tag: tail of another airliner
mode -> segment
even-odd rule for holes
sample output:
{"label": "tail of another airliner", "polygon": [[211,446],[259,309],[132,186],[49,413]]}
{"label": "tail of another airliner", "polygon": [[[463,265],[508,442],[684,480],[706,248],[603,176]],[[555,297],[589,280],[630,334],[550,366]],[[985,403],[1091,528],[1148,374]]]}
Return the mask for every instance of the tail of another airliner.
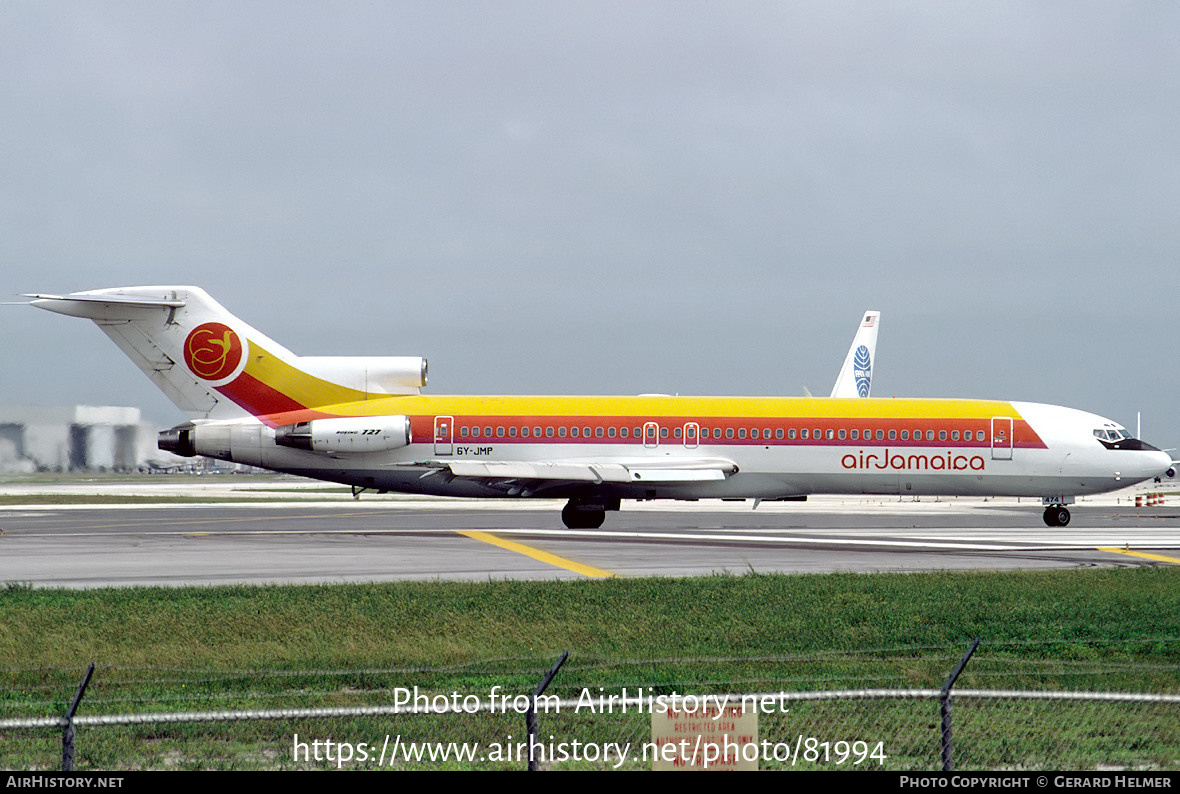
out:
{"label": "tail of another airliner", "polygon": [[228,312],[200,288],[189,286],[159,286],[106,289],[60,295],[31,294],[33,306],[55,312],[93,320],[190,419],[230,419],[251,415],[271,424],[270,418],[304,410],[396,394],[417,394],[427,379],[426,359],[415,357],[299,357]]}
{"label": "tail of another airliner", "polygon": [[865,313],[831,393],[830,397],[858,397],[865,398],[870,397],[873,363],[878,332],[880,311],[869,311]]}

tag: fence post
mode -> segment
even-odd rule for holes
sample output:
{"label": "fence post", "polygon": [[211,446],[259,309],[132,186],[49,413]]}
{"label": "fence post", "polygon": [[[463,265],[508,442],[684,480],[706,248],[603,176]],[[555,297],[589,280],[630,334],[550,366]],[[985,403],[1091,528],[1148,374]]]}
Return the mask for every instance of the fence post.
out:
{"label": "fence post", "polygon": [[95,663],[91,662],[85,675],[77,690],[73,700],[65,717],[65,724],[63,728],[62,749],[62,770],[69,772],[74,770],[74,745],[76,737],[74,723],[74,717],[95,668]]}
{"label": "fence post", "polygon": [[952,732],[950,691],[969,660],[980,643],[980,639],[977,637],[960,661],[958,665],[945,682],[940,694],[940,704],[942,739],[941,743],[942,751],[942,771],[947,772],[953,771],[952,749]]}
{"label": "fence post", "polygon": [[528,710],[526,714],[526,731],[528,738],[528,771],[539,771],[539,766],[534,751],[538,743],[539,726],[536,711],[537,698],[542,694],[569,656],[570,651],[566,650],[549,671],[545,677],[532,693]]}

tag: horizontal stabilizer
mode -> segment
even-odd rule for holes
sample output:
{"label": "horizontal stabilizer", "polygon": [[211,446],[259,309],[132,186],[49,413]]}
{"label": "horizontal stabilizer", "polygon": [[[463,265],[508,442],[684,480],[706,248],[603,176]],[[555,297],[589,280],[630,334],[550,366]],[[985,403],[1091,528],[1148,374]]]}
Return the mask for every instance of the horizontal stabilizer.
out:
{"label": "horizontal stabilizer", "polygon": [[61,314],[97,320],[113,320],[126,319],[137,314],[132,310],[143,309],[175,309],[182,308],[187,304],[183,299],[116,295],[104,295],[77,293],[63,296],[59,295],[31,293],[22,296],[34,299],[30,304],[36,307]]}

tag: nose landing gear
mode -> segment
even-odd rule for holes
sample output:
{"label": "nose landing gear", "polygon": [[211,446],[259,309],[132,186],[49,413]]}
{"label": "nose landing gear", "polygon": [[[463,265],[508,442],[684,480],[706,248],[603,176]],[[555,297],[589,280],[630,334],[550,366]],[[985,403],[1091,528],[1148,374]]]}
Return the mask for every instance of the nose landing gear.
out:
{"label": "nose landing gear", "polygon": [[1050,527],[1064,527],[1068,525],[1071,518],[1069,510],[1065,507],[1060,505],[1051,505],[1045,509],[1043,519],[1046,525]]}

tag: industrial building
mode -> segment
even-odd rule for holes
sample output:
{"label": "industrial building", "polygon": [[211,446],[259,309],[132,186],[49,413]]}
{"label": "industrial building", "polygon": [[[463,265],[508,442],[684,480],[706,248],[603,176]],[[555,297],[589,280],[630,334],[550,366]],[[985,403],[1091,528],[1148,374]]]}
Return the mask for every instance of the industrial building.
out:
{"label": "industrial building", "polygon": [[78,406],[0,406],[0,472],[15,473],[41,471],[131,471],[153,465],[174,465],[178,459],[156,448],[157,426],[143,421],[140,409],[132,407]]}

